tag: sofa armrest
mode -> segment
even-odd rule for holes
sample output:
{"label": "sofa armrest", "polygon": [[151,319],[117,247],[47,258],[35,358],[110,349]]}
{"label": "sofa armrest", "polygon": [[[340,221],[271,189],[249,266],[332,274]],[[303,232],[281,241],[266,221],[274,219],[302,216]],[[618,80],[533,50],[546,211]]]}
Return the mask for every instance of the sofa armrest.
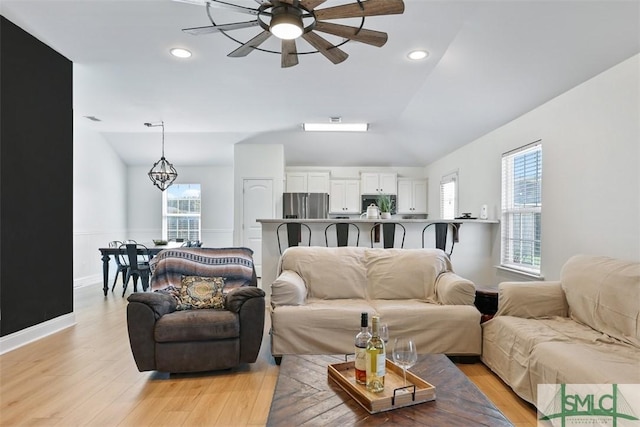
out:
{"label": "sofa armrest", "polygon": [[271,302],[273,306],[292,305],[304,305],[306,301],[307,291],[306,285],[304,279],[294,271],[290,270],[284,270],[276,279],[272,284],[271,289]]}
{"label": "sofa armrest", "polygon": [[251,286],[245,286],[243,287],[237,288],[230,292],[225,296],[225,307],[226,309],[235,313],[239,313],[243,305],[248,301],[253,298],[260,298],[264,299],[265,294],[263,290],[259,288]]}
{"label": "sofa armrest", "polygon": [[559,281],[534,281],[530,282],[503,282],[499,284],[498,309],[496,316],[512,316],[526,318],[540,318],[557,316],[564,317],[568,317],[568,304],[566,298]]}
{"label": "sofa armrest", "polygon": [[163,316],[176,310],[177,302],[173,296],[159,292],[135,292],[128,297],[128,301],[147,305],[152,311],[156,320]]}
{"label": "sofa armrest", "polygon": [[475,284],[467,279],[463,278],[452,272],[446,272],[438,276],[435,285],[435,293],[437,302],[444,305],[474,305],[475,297]]}

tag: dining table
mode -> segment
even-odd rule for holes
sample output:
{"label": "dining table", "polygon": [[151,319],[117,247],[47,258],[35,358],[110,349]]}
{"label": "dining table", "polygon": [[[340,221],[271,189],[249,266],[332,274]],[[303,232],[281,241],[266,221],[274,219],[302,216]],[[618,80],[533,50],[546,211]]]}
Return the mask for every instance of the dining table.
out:
{"label": "dining table", "polygon": [[[125,249],[120,247],[101,247],[99,249],[103,263],[103,291],[105,296],[107,295],[109,287],[109,268],[111,256],[115,257],[119,254],[126,254]],[[167,244],[161,245],[151,244],[146,248],[150,259],[151,259],[161,251],[167,249],[172,249],[179,248],[184,246],[184,242],[167,242]],[[137,253],[143,254],[145,249],[139,248]]]}

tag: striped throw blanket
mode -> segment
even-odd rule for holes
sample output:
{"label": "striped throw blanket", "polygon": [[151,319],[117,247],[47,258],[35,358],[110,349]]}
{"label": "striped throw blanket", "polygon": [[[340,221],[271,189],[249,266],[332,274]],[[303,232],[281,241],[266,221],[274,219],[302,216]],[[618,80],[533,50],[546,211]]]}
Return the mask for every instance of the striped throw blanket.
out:
{"label": "striped throw blanket", "polygon": [[183,276],[223,277],[225,281],[224,293],[241,286],[258,286],[252,257],[253,253],[252,249],[241,247],[231,248],[180,248],[163,250],[150,261],[150,268],[152,273],[151,282],[152,291],[164,289],[170,286],[180,289]]}

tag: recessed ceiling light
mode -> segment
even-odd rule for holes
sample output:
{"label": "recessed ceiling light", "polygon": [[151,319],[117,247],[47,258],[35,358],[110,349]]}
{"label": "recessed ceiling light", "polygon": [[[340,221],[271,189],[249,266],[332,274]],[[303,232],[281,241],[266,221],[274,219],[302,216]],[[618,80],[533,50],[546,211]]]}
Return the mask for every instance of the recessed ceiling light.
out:
{"label": "recessed ceiling light", "polygon": [[414,60],[420,60],[426,58],[429,54],[427,51],[423,50],[416,50],[412,51],[407,55],[409,59]]}
{"label": "recessed ceiling light", "polygon": [[188,50],[181,48],[171,48],[170,53],[174,56],[180,58],[187,58],[191,57],[192,53]]}

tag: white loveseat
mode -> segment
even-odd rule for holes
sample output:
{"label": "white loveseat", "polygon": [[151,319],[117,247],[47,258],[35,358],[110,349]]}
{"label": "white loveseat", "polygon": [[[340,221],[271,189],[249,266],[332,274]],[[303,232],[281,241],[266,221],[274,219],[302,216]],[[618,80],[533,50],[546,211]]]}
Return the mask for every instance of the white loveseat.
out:
{"label": "white loveseat", "polygon": [[531,403],[536,404],[538,384],[640,384],[640,263],[595,256],[578,255],[568,260],[563,267],[560,281],[534,282],[507,282],[499,284],[499,302],[498,311],[493,319],[483,324],[483,344],[482,361],[508,384],[521,397]]}
{"label": "white loveseat", "polygon": [[270,302],[271,320],[271,348],[276,360],[287,354],[345,354],[353,352],[354,338],[360,327],[360,313],[378,314],[389,326],[391,343],[396,336],[407,335],[415,338],[419,353],[444,353],[450,355],[479,355],[481,351],[480,312],[474,307],[475,287],[473,283],[453,273],[451,263],[443,251],[436,249],[374,249],[359,247],[326,248],[322,247],[291,247],[284,252],[280,259],[277,278],[272,285]]}

